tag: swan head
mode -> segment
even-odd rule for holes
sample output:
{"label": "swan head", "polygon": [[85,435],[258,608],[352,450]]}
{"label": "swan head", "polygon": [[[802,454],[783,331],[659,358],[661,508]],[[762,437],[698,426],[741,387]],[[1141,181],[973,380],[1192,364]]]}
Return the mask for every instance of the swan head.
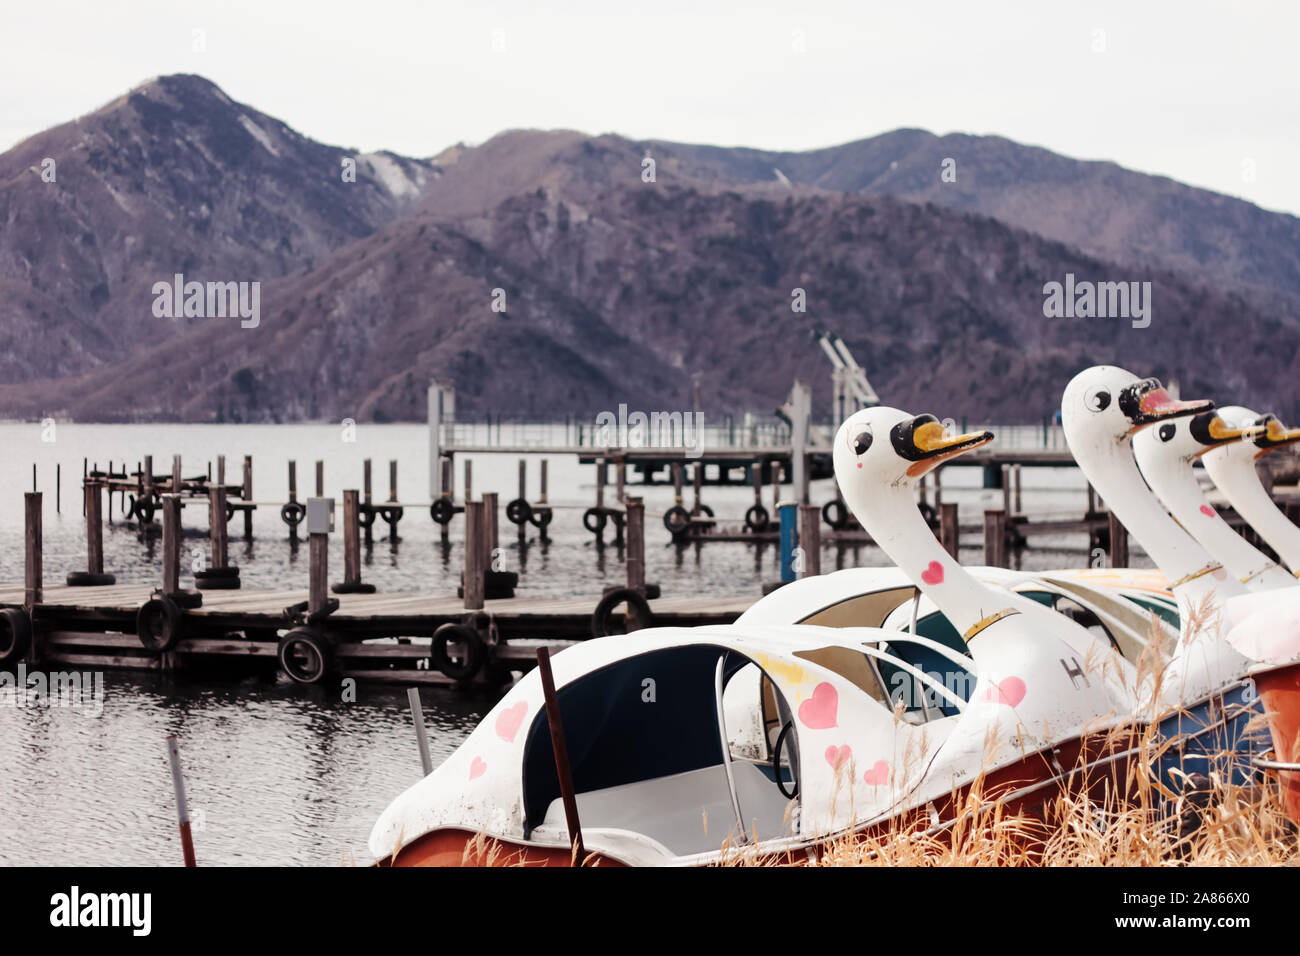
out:
{"label": "swan head", "polygon": [[1300,442],[1300,428],[1287,428],[1276,415],[1269,413],[1262,415],[1256,415],[1248,409],[1233,406],[1231,410],[1234,414],[1235,420],[1242,423],[1248,422],[1255,427],[1256,432],[1251,438],[1251,442],[1255,448],[1259,449],[1261,454]]}
{"label": "swan head", "polygon": [[1062,401],[1062,421],[1068,444],[1075,448],[1106,441],[1123,442],[1139,429],[1165,421],[1213,411],[1215,405],[1210,401],[1175,401],[1156,378],[1141,378],[1126,370],[1113,366],[1096,366],[1078,373],[1067,386]]}
{"label": "swan head", "polygon": [[857,511],[857,504],[868,499],[870,489],[885,486],[908,486],[943,462],[990,442],[994,436],[986,430],[953,435],[934,415],[915,415],[890,407],[874,407],[856,412],[842,424],[836,435],[833,453],[836,478],[850,507]]}
{"label": "swan head", "polygon": [[1166,420],[1135,435],[1134,446],[1140,456],[1149,455],[1165,458],[1173,457],[1190,463],[1212,449],[1236,443],[1263,433],[1264,428],[1251,422],[1240,426],[1234,426],[1217,411],[1208,411],[1180,420]]}

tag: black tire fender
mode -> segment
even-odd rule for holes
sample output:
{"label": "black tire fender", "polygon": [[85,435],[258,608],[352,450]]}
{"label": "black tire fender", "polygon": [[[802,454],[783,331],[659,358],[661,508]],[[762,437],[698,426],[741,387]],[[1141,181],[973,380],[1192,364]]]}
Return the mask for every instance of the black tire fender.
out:
{"label": "black tire fender", "polygon": [[647,599],[638,591],[630,588],[616,588],[606,593],[598,603],[593,614],[591,632],[593,637],[598,638],[608,636],[612,633],[610,629],[612,611],[621,604],[627,604],[629,622],[634,616],[638,627],[633,629],[647,628],[652,626],[653,618]]}

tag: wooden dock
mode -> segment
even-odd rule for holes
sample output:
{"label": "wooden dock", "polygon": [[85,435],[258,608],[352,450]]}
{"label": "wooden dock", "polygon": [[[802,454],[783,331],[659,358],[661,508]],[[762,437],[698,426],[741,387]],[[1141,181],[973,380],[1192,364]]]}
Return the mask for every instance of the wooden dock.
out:
{"label": "wooden dock", "polygon": [[[99,587],[44,587],[41,601],[30,607],[34,640],[29,662],[67,667],[172,671],[210,664],[220,659],[274,672],[280,636],[297,625],[294,617],[285,610],[309,599],[308,590],[249,590],[205,592],[202,606],[184,612],[184,634],[172,650],[157,655],[144,647],[135,633],[137,613],[157,588],[147,583]],[[482,620],[489,635],[490,660],[498,671],[525,671],[535,663],[536,647],[544,643],[554,652],[591,636],[592,616],[601,595],[559,599],[520,597],[485,601],[481,610],[467,611],[462,598],[413,593],[339,594],[339,607],[322,622],[321,632],[336,643],[337,677],[407,683],[455,683],[430,665],[430,637],[444,624],[462,624],[468,616]],[[648,600],[654,626],[692,626],[732,622],[758,598],[686,596]],[[22,584],[0,584],[0,608],[24,608],[25,588]],[[616,629],[626,626],[626,614],[615,610],[611,616]]]}

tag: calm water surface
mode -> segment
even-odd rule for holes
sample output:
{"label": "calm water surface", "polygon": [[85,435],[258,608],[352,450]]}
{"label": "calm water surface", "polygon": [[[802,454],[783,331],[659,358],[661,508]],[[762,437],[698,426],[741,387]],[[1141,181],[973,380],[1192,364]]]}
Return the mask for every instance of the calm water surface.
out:
{"label": "calm water surface", "polygon": [[[0,864],[173,864],[181,859],[163,737],[179,734],[201,863],[335,865],[342,861],[370,862],[364,846],[371,824],[393,796],[418,779],[420,770],[404,689],[362,685],[355,702],[341,702],[338,692],[261,680],[197,680],[107,670],[102,715],[71,707],[0,708]],[[241,518],[231,523],[230,554],[248,588],[307,587],[307,548],[292,546],[277,510],[287,498],[287,460],[297,458],[300,499],[314,489],[314,461],[325,461],[325,493],[340,500],[343,488],[361,487],[363,458],[373,458],[375,500],[388,498],[388,460],[399,460],[399,500],[426,506],[408,507],[395,543],[377,521],[374,545],[363,549],[363,577],[385,591],[454,592],[462,564],[459,518],[445,547],[427,511],[426,430],[420,425],[360,425],[349,443],[336,425],[57,425],[52,443],[37,424],[0,424],[0,581],[23,579],[22,492],[32,488],[32,464],[44,499],[45,569],[47,583],[85,565],[85,535],[79,487],[83,458],[118,471],[152,453],[156,473],[170,472],[171,455],[181,453],[186,477],[205,472],[218,454],[227,455],[227,481],[237,483],[244,454],[254,459],[254,500],[269,503],[255,512],[253,541],[243,541]],[[594,469],[570,459],[550,459],[550,498],[558,510],[547,544],[533,530],[523,543],[502,515],[501,541],[509,568],[521,571],[520,596],[598,595],[604,585],[624,580],[623,554],[612,543],[598,548],[581,525],[581,512],[594,501]],[[775,548],[730,542],[674,548],[656,516],[672,505],[671,486],[643,488],[648,510],[647,576],[668,594],[757,594],[760,582],[778,577]],[[450,754],[494,702],[487,696],[425,688],[422,695],[436,764]],[[123,522],[115,499],[114,522],[104,531],[105,567],[123,582],[160,582],[160,541]],[[1025,507],[1032,513],[1082,514],[1086,484],[1074,469],[1025,469]],[[474,493],[497,491],[503,505],[517,494],[517,456],[474,455]],[[980,469],[948,468],[944,475],[945,494],[962,507],[964,520],[1001,501],[1001,493],[979,489]],[[1021,560],[1028,569],[1087,565],[1083,538],[1038,539]],[[752,490],[705,488],[704,499],[722,519],[738,519],[752,501]],[[877,549],[825,547],[822,569],[887,563]],[[186,557],[207,557],[206,507],[184,512]],[[332,579],[341,577],[342,543],[332,538]],[[811,497],[821,503],[833,495],[830,482],[816,482]],[[55,463],[62,465],[61,514],[55,511]],[[536,498],[537,459],[529,462],[530,498]],[[980,548],[963,549],[963,562],[979,563]]]}

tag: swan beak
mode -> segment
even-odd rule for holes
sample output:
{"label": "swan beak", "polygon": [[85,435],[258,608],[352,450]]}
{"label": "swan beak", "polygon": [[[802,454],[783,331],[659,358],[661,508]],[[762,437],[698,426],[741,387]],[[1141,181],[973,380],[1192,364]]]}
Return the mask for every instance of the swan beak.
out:
{"label": "swan beak", "polygon": [[1271,414],[1262,417],[1256,421],[1257,430],[1254,439],[1254,444],[1265,451],[1269,451],[1300,441],[1300,428],[1290,429],[1286,428],[1276,416]]}
{"label": "swan beak", "polygon": [[1173,399],[1157,379],[1151,378],[1136,383],[1120,392],[1119,406],[1132,426],[1130,433],[1148,425],[1171,418],[1184,417],[1214,410],[1214,402],[1207,400],[1179,401]]}
{"label": "swan beak", "polygon": [[1190,433],[1206,450],[1257,436],[1264,432],[1264,426],[1255,424],[1236,429],[1230,425],[1215,412],[1206,412],[1194,417],[1189,426]]}
{"label": "swan beak", "polygon": [[907,470],[909,476],[916,477],[929,471],[942,462],[989,443],[995,438],[991,431],[975,431],[952,436],[933,415],[921,415],[900,423],[891,431],[891,442],[899,456],[913,463]]}

